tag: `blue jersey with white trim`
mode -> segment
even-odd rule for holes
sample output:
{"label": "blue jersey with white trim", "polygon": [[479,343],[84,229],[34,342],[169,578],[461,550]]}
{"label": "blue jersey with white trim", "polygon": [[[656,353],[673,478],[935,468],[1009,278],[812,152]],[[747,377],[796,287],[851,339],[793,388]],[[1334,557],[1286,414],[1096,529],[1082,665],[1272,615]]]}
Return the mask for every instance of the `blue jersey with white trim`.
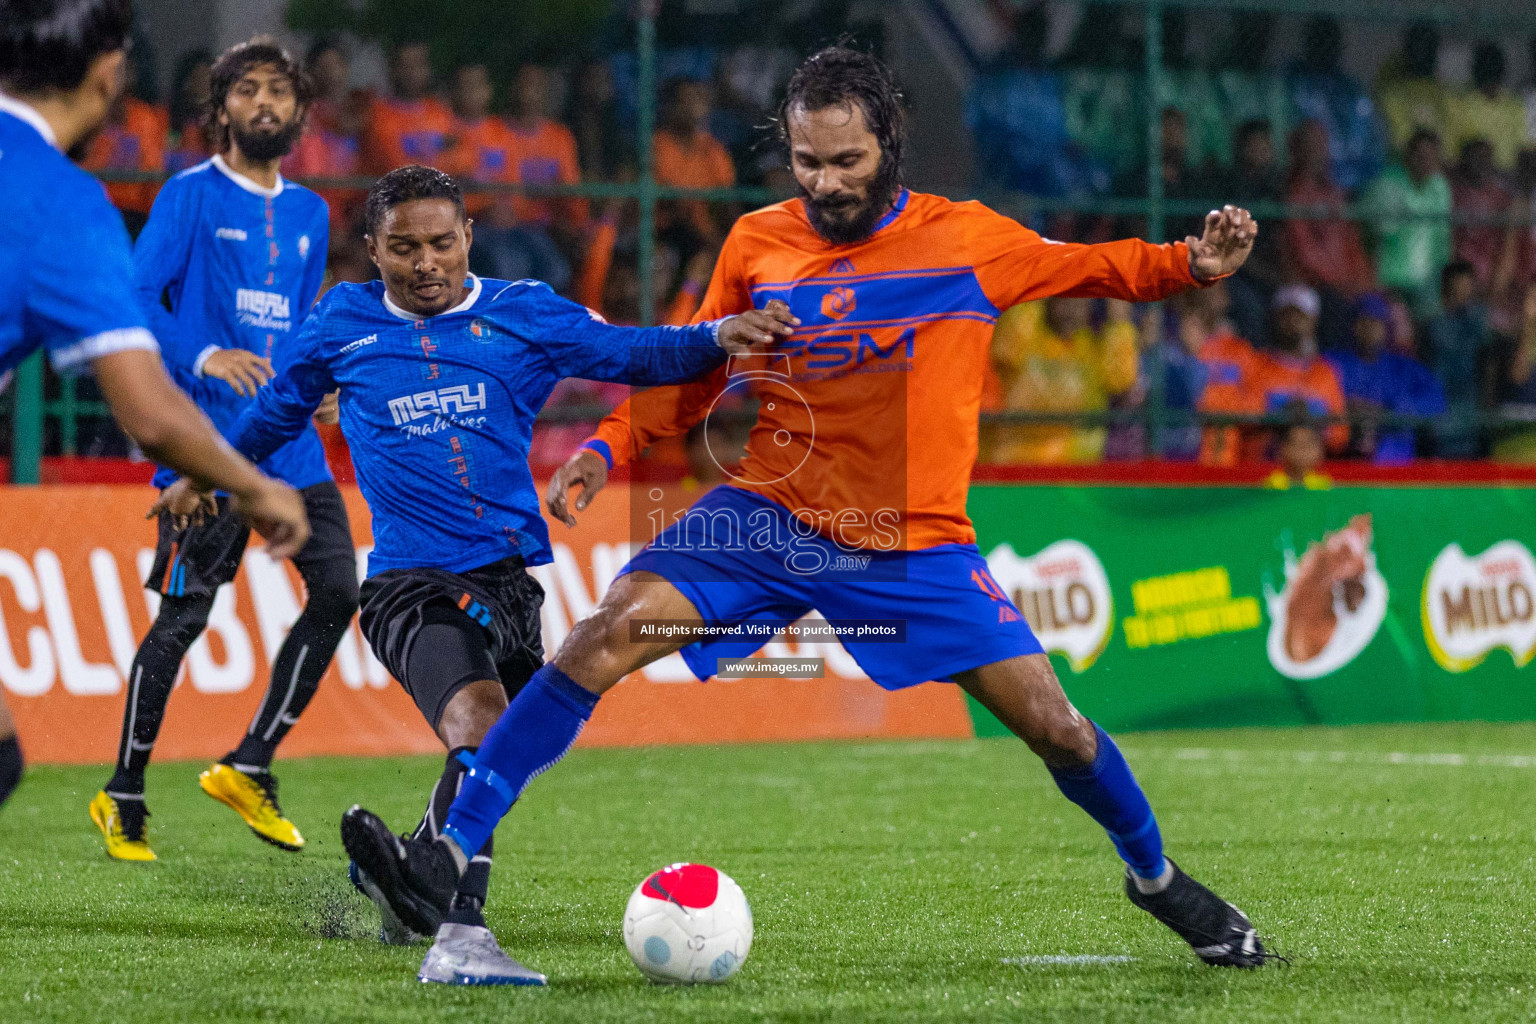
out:
{"label": "blue jersey with white trim", "polygon": [[[252,399],[240,396],[226,381],[202,376],[203,363],[215,350],[239,348],[273,360],[294,341],[323,281],[328,243],[328,208],[318,194],[282,179],[269,190],[234,172],[217,156],[171,178],[160,191],[134,250],[135,283],[140,302],[162,346],[165,363],[176,381],[221,430],[229,428]],[[312,426],[261,463],[262,471],[299,489],[332,478],[318,437]],[[174,471],[161,467],[153,482],[162,488],[176,478]]]}
{"label": "blue jersey with white trim", "polygon": [[277,352],[277,375],[226,434],[242,455],[259,460],[302,430],[324,395],[339,387],[341,424],[373,521],[374,545],[368,574],[399,568],[440,568],[457,573],[519,554],[531,566],[551,561],[548,533],[528,462],[534,420],[557,382],[567,376],[642,385],[692,380],[725,362],[716,340],[719,322],[645,329],[614,326],[536,281],[510,282],[470,277],[468,294],[458,307],[420,320],[389,301],[382,283],[340,284],[327,293],[301,328],[296,343]]}
{"label": "blue jersey with white trim", "polygon": [[0,195],[6,196],[6,215],[0,219],[0,378],[5,376],[34,351],[44,348],[59,371],[74,371],[95,358],[128,349],[156,350],[156,343],[133,293],[129,238],[119,213],[111,206],[100,183],[56,149],[50,127],[32,108],[0,93]]}

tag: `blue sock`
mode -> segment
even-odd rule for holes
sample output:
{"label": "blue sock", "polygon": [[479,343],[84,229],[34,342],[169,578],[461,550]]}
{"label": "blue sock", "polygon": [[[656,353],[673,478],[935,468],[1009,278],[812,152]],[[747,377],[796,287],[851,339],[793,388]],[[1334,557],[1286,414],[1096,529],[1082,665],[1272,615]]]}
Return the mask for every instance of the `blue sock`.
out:
{"label": "blue sock", "polygon": [[1148,802],[1115,742],[1096,724],[1097,751],[1092,764],[1079,768],[1050,770],[1060,790],[1107,830],[1119,854],[1137,876],[1146,879],[1159,878],[1165,867],[1160,832]]}
{"label": "blue sock", "polygon": [[455,841],[470,859],[481,849],[528,783],[562,759],[574,743],[600,697],[582,687],[550,662],[538,670],[505,710],[483,740],[451,806],[441,833]]}

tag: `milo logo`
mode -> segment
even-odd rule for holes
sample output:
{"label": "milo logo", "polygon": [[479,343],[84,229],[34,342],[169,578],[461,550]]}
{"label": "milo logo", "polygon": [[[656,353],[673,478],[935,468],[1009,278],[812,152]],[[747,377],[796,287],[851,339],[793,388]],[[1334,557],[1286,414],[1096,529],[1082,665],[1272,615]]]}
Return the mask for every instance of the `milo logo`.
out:
{"label": "milo logo", "polygon": [[986,557],[993,577],[1023,614],[1045,650],[1065,656],[1074,672],[1085,672],[1106,648],[1113,626],[1113,603],[1109,581],[1101,561],[1087,545],[1075,540],[1059,540],[1031,557],[1020,557],[1009,544],[1001,544]]}
{"label": "milo logo", "polygon": [[1517,668],[1526,665],[1536,653],[1536,560],[1522,543],[1506,539],[1476,556],[1468,556],[1456,542],[1445,547],[1436,557],[1426,574],[1421,605],[1421,618],[1428,646],[1438,665],[1450,672],[1465,672],[1481,663],[1492,650],[1501,647],[1508,650]]}

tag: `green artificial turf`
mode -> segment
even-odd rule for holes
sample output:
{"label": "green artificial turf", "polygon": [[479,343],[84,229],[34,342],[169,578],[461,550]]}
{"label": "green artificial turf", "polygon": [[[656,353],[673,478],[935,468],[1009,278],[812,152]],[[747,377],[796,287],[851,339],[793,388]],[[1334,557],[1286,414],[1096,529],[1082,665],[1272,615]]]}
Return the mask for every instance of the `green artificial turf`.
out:
{"label": "green artificial turf", "polygon": [[[499,833],[489,919],[510,952],[551,976],[548,989],[450,989],[413,980],[423,949],[379,946],[372,907],[347,887],[336,820],[359,799],[401,829],[414,824],[441,763],[434,759],[296,761],[280,764],[285,806],[310,839],[298,856],[266,847],[196,788],[197,764],[156,765],[149,772],[155,866],[109,863],[85,811],[104,770],[35,768],[0,815],[0,1020],[89,1022],[250,1021],[1100,1021],[1377,1021],[1528,1020],[1536,1018],[1536,914],[1532,846],[1536,831],[1536,727],[1495,725],[1138,734],[1123,743],[1158,812],[1170,851],[1190,871],[1246,910],[1292,965],[1247,973],[1201,967],[1178,940],[1124,900],[1118,862],[1101,831],[1061,797],[1021,744],[1009,740],[579,751],[536,783]],[[741,882],[756,913],[756,943],[741,975],[722,988],[668,989],[646,984],[630,963],[617,931],[626,897],[648,871],[681,858],[713,863]],[[1072,956],[1117,958],[1092,964],[1049,961]]]}

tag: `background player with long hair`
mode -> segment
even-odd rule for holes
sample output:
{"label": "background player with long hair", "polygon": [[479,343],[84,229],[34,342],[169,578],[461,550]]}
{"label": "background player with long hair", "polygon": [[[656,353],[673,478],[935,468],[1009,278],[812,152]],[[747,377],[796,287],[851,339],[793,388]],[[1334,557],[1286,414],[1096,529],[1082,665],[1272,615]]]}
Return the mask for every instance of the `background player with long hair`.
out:
{"label": "background player with long hair", "polygon": [[[136,287],[177,382],[220,427],[231,424],[271,375],[271,357],[291,343],[322,285],[328,242],[329,209],[319,195],[283,179],[277,168],[303,131],[312,86],[296,60],[269,40],[256,39],[230,48],[215,61],[205,122],[215,156],[173,177],[160,192],[134,251]],[[313,426],[260,463],[265,471],[301,491],[313,530],[308,543],[292,557],[307,587],[305,607],[272,660],[270,682],[245,735],[227,755],[198,776],[202,790],[237,812],[259,839],[293,852],[305,845],[300,830],[282,814],[271,764],[277,748],[310,701],[358,604],[356,557],[343,499],[333,480]],[[159,611],[132,664],[115,773],[90,804],[90,816],[101,830],[109,857],[129,861],[155,860],[146,833],[145,773],[183,657],[207,625],[218,588],[236,577],[250,532],[222,496],[192,522],[164,512],[159,516],[157,553],[144,585],[161,595]],[[153,482],[163,489],[177,477],[163,466]]]}
{"label": "background player with long hair", "polygon": [[[0,224],[0,378],[41,347],[61,372],[91,368],[119,425],[148,455],[205,485],[224,490],[242,515],[268,538],[273,554],[288,557],[304,545],[310,532],[299,496],[233,453],[199,410],[168,378],[133,291],[129,239],[121,218],[94,179],[72,163],[104,123],[126,80],[126,52],[132,12],[129,0],[0,0],[0,191],[9,203]],[[11,793],[21,775],[22,757],[11,717],[0,700],[0,803]]]}
{"label": "background player with long hair", "polygon": [[1231,275],[1245,260],[1258,230],[1245,211],[1229,207],[1206,217],[1204,237],[1162,247],[1134,240],[1089,246],[1054,244],[980,205],[913,193],[900,185],[905,128],[900,94],[882,63],[850,48],[830,48],[807,59],[791,79],[780,122],[801,196],[742,217],[725,242],[701,319],[784,300],[802,326],[750,373],[726,366],[701,381],[639,394],[618,409],[550,484],[550,511],[571,523],[565,492],[581,481],[583,508],[611,464],[632,460],[654,440],[702,422],[721,393],[750,385],[762,403],[745,455],[732,483],[712,490],[629,562],[592,616],[573,628],[554,660],[535,674],[488,733],[437,841],[399,841],[376,815],[355,807],[342,819],[343,840],[406,920],[431,920],[440,912],[470,857],[531,780],[565,756],[603,693],[630,673],[679,648],[698,677],[712,676],[716,656],[745,656],[761,645],[758,639],[631,641],[630,625],[636,619],[782,627],[816,608],[831,620],[898,620],[905,624],[904,643],[844,642],[867,675],[888,690],[950,678],[992,711],[1044,761],[1061,791],[1105,828],[1126,865],[1126,895],[1186,940],[1205,963],[1255,968],[1268,956],[1246,916],[1168,861],[1149,803],[1111,737],[1073,709],[1029,624],[987,570],[964,507],[978,440],[977,418],[991,326],[1002,309],[1050,294],[1152,301]]}

